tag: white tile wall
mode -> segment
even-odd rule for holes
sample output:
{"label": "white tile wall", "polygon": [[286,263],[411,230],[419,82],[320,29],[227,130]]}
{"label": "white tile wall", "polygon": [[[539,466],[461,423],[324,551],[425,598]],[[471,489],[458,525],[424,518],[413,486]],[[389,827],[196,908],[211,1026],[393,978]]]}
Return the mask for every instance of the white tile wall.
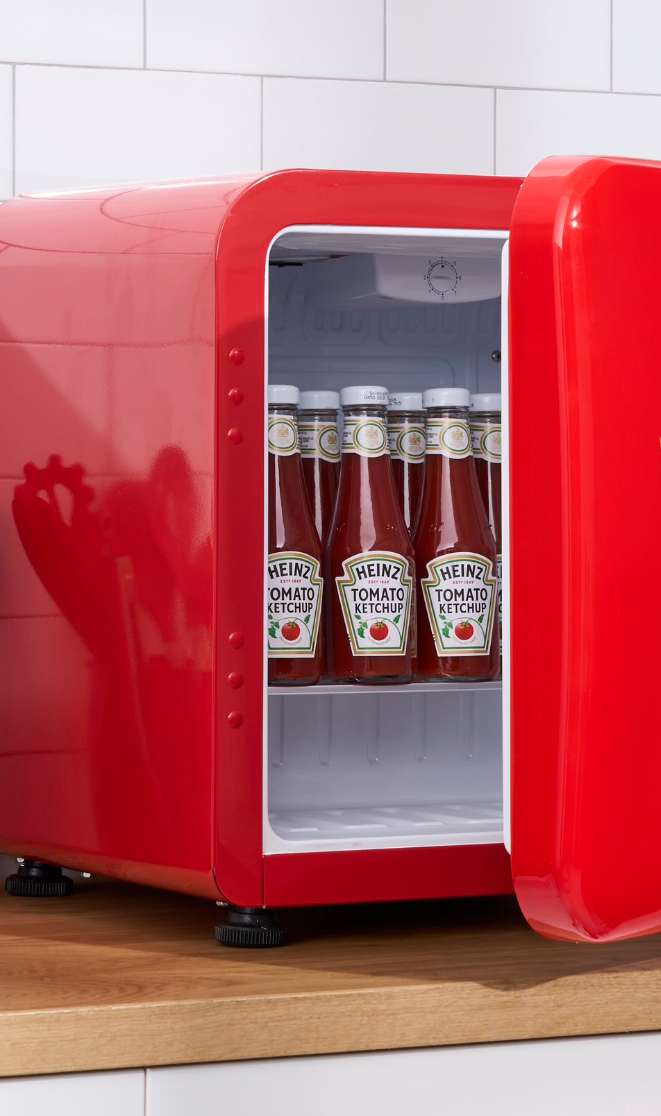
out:
{"label": "white tile wall", "polygon": [[610,86],[610,0],[465,0],[387,0],[387,78],[395,80],[510,86],[608,90]]}
{"label": "white tile wall", "polygon": [[16,188],[18,193],[82,187],[109,182],[203,176],[222,172],[257,170],[260,164],[260,83],[259,78],[166,72],[22,66],[16,70]]}
{"label": "white tile wall", "polygon": [[143,67],[143,0],[60,0],[20,0],[19,4],[5,0],[1,5],[0,59],[15,62],[56,63],[64,65],[128,66]]}
{"label": "white tile wall", "polygon": [[0,200],[15,191],[74,188],[111,182],[191,176],[296,165],[475,173],[525,173],[536,159],[549,153],[599,152],[661,158],[659,135],[661,4],[658,0],[330,0],[57,0],[0,0]]}
{"label": "white tile wall", "polygon": [[613,0],[613,88],[618,91],[661,93],[661,66],[659,62],[661,35],[661,4],[656,0]]}
{"label": "white tile wall", "polygon": [[218,72],[342,78],[382,78],[384,69],[383,38],[383,0],[297,0],[178,0],[147,0],[147,64],[156,68],[198,70]]}
{"label": "white tile wall", "polygon": [[265,78],[263,106],[263,165],[269,169],[284,165],[431,172],[435,171],[474,174],[490,174],[493,166],[493,90],[378,82],[321,81]]}
{"label": "white tile wall", "polygon": [[661,160],[661,98],[610,94],[591,94],[508,90],[497,93],[497,174],[523,175],[541,158],[554,154],[618,155],[633,157],[643,156]]}

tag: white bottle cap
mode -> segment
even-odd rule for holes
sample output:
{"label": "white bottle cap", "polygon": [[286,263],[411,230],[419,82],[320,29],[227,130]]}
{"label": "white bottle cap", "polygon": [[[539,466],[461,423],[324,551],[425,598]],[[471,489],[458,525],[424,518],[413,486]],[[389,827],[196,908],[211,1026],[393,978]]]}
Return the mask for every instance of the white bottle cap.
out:
{"label": "white bottle cap", "polygon": [[481,394],[471,394],[471,410],[475,412],[501,412],[501,393],[483,393]]}
{"label": "white bottle cap", "polygon": [[332,391],[305,391],[300,393],[299,410],[337,410],[339,406],[340,397],[338,392]]}
{"label": "white bottle cap", "polygon": [[291,385],[283,385],[269,384],[267,390],[268,406],[275,405],[297,406],[299,401],[299,389]]}
{"label": "white bottle cap", "polygon": [[443,388],[439,387],[426,390],[423,394],[423,408],[438,407],[454,407],[469,408],[471,400],[470,392],[466,389],[462,388]]}
{"label": "white bottle cap", "polygon": [[384,387],[376,386],[361,386],[342,387],[340,394],[341,403],[343,407],[361,405],[386,407],[388,400],[388,392]]}
{"label": "white bottle cap", "polygon": [[408,392],[399,392],[395,393],[389,393],[388,411],[418,411],[422,409],[422,393]]}

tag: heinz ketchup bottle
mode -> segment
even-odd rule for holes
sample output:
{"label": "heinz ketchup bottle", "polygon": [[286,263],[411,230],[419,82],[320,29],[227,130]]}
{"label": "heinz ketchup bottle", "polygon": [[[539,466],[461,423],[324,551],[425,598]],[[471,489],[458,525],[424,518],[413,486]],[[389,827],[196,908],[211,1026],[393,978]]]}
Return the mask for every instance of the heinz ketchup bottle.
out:
{"label": "heinz ketchup bottle", "polygon": [[388,425],[389,445],[395,483],[406,526],[411,533],[414,525],[424,476],[425,446],[425,423],[421,393],[400,392],[389,394],[388,411]]}
{"label": "heinz ketchup bottle", "polygon": [[496,561],[498,585],[497,614],[499,645],[502,649],[502,549],[501,494],[502,432],[501,425],[501,395],[497,393],[471,394],[470,432],[479,488],[496,547]]}
{"label": "heinz ketchup bottle", "polygon": [[304,478],[317,533],[323,545],[334,509],[339,477],[340,455],[337,421],[337,413],[339,405],[339,393],[332,391],[308,391],[300,393],[299,408],[299,439]]}
{"label": "heinz ketchup bottle", "polygon": [[423,392],[423,403],[426,410],[426,456],[425,475],[414,539],[419,590],[418,661],[417,673],[419,678],[482,681],[495,679],[499,670],[499,648],[494,626],[497,604],[496,549],[480,494],[471,446],[469,423],[470,392],[459,388],[439,388]]}
{"label": "heinz ketchup bottle", "polygon": [[411,620],[415,587],[414,553],[397,496],[389,453],[386,423],[388,392],[382,387],[360,386],[345,388],[340,392],[343,409],[342,460],[338,495],[325,549],[324,564],[327,589],[326,608],[326,657],[330,678],[369,683],[405,683],[412,679],[413,624]]}
{"label": "heinz ketchup bottle", "polygon": [[322,654],[320,632],[323,583],[320,570],[321,546],[313,521],[304,481],[298,442],[297,418],[298,388],[286,385],[268,385],[268,431],[269,509],[266,605],[268,672],[269,683],[300,685],[317,683],[320,677]]}

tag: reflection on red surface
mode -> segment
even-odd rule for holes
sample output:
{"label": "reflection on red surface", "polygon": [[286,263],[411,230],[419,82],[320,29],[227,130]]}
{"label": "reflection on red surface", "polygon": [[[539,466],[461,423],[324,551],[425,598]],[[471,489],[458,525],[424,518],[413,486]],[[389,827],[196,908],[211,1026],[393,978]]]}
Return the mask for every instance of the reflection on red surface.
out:
{"label": "reflection on red surface", "polygon": [[217,897],[212,860],[212,703],[215,252],[219,225],[228,201],[242,183],[195,183],[184,189],[126,189],[71,196],[19,199],[6,205],[0,219],[0,331],[5,405],[0,420],[0,486],[2,538],[17,532],[22,549],[12,548],[5,619],[0,619],[0,653],[3,663],[3,731],[0,744],[0,838],[5,851],[43,856],[65,864]]}
{"label": "reflection on red surface", "polygon": [[[93,787],[100,792],[89,804],[97,840],[126,859],[156,831],[162,857],[176,868],[181,836],[195,830],[196,814],[188,815],[194,799],[203,818],[208,783],[195,783],[195,768],[189,764],[185,742],[191,733],[202,739],[209,728],[212,577],[210,536],[196,540],[198,510],[194,497],[194,477],[185,452],[171,445],[159,453],[146,478],[114,482],[98,500],[80,464],[64,466],[59,456],[52,454],[45,469],[25,465],[25,483],[16,487],[13,513],[26,555],[63,616],[84,641],[91,654],[88,739],[96,744],[89,755]],[[116,836],[116,812],[138,794],[130,821]],[[60,506],[62,491],[72,498],[69,523]],[[172,796],[172,772],[176,772],[177,794]]]}

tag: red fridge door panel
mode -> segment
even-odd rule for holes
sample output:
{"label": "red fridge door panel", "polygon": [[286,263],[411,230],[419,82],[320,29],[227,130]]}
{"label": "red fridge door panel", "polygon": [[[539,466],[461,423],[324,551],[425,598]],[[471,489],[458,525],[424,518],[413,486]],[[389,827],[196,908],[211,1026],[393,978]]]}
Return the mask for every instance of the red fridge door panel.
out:
{"label": "red fridge door panel", "polygon": [[526,918],[535,929],[550,937],[599,942],[661,931],[661,698],[661,649],[658,590],[661,557],[661,376],[658,372],[661,228],[661,163],[600,159],[546,159],[525,180],[515,207],[510,242],[510,373],[512,866],[516,892]]}

